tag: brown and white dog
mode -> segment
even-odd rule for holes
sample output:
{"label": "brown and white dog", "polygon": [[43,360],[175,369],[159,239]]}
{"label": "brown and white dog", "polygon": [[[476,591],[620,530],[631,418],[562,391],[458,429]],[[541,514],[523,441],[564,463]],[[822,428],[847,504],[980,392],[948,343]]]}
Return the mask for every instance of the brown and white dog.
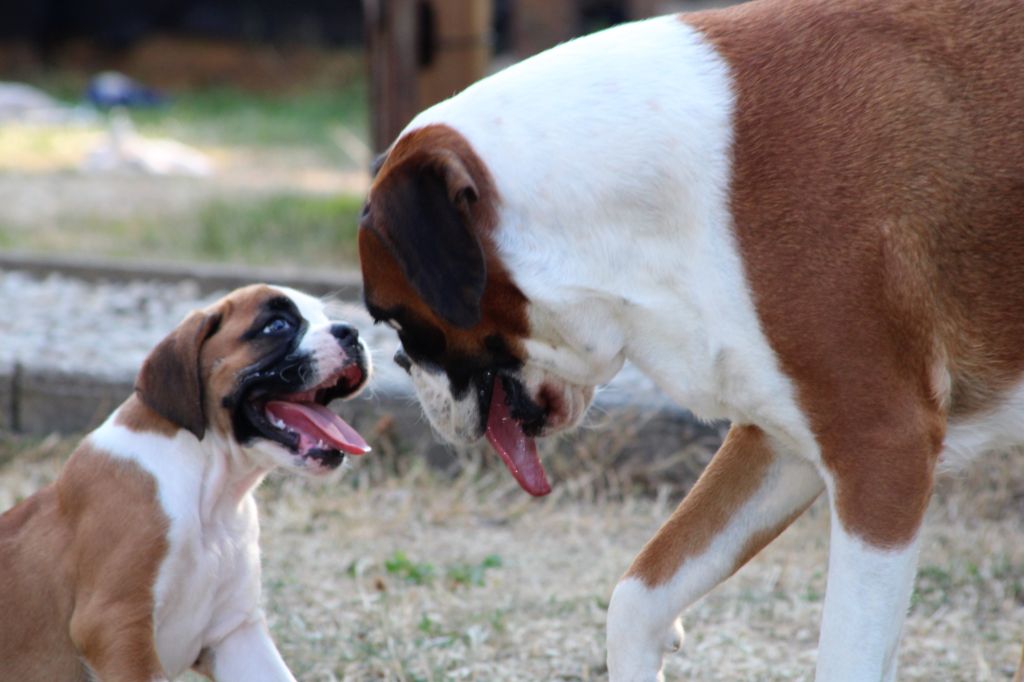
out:
{"label": "brown and white dog", "polygon": [[259,528],[253,490],[270,470],[279,467],[316,476],[337,469],[346,455],[370,450],[360,435],[325,407],[333,399],[351,396],[365,384],[370,371],[369,357],[354,327],[328,319],[319,300],[288,288],[254,285],[234,292],[204,310],[193,312],[150,353],[138,376],[135,393],[74,451],[56,482],[0,516],[0,679],[33,682],[89,680],[143,682],[172,679],[191,667],[218,680],[273,681],[294,680],[271,639],[260,605]]}
{"label": "brown and white dog", "polygon": [[404,347],[395,359],[409,370],[430,421],[444,437],[465,443],[487,435],[525,489],[539,495],[549,488],[531,439],[577,425],[595,390],[631,360],[675,399],[705,418],[729,418],[734,426],[702,478],[616,586],[608,614],[608,664],[612,681],[659,679],[663,653],[681,642],[679,613],[758,552],[825,490],[832,509],[832,539],[817,671],[820,680],[890,680],[895,676],[899,637],[914,579],[919,533],[938,467],[959,467],[980,452],[1024,441],[1024,8],[1019,0],[764,0],[721,10],[631,23],[573,41],[500,72],[420,114],[391,147],[373,182],[359,236],[367,306],[375,318],[395,327]]}

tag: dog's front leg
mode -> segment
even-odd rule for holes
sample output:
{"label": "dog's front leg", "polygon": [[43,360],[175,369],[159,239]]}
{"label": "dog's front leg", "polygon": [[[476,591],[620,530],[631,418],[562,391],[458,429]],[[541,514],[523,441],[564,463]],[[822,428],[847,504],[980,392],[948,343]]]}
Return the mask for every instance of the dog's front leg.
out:
{"label": "dog's front leg", "polygon": [[203,654],[203,670],[218,682],[295,682],[295,679],[287,667],[271,638],[265,619],[260,613],[258,618],[253,619],[233,631]]}
{"label": "dog's front leg", "polygon": [[914,581],[918,550],[917,538],[901,547],[889,549],[874,547],[850,533],[833,510],[827,588],[820,635],[816,679],[821,682],[890,682],[896,678],[897,651]]}
{"label": "dog's front leg", "polygon": [[830,478],[831,530],[828,579],[820,636],[816,679],[822,682],[877,682],[895,680],[898,645],[914,582],[919,542],[919,532],[931,495],[944,419],[924,409],[917,414],[893,413],[900,415],[893,425],[880,424],[840,438],[824,438],[831,444],[822,451],[826,474]]}
{"label": "dog's front leg", "polygon": [[612,682],[649,682],[661,679],[662,656],[681,645],[682,629],[677,619],[684,609],[744,564],[803,512],[825,487],[815,467],[799,456],[774,452],[764,432],[753,426],[733,426],[725,441],[695,485],[670,518],[642,550],[613,593],[608,614],[607,638],[609,675]]}

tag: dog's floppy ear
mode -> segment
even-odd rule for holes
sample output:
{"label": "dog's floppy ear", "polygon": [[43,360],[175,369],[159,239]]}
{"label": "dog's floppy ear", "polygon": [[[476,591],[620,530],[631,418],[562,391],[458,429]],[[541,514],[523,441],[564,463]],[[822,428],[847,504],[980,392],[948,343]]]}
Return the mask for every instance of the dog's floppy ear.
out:
{"label": "dog's floppy ear", "polygon": [[220,322],[220,315],[215,313],[193,312],[172,332],[160,342],[146,358],[136,380],[135,390],[142,402],[161,416],[178,426],[188,430],[201,440],[204,436],[207,424],[204,407],[204,394],[200,363],[200,352],[204,343],[216,330]]}
{"label": "dog's floppy ear", "polygon": [[414,156],[389,173],[385,183],[379,191],[380,200],[373,202],[374,217],[364,226],[380,238],[398,262],[407,279],[422,299],[439,317],[460,328],[469,328],[478,323],[481,315],[480,305],[486,282],[486,264],[483,251],[473,225],[478,189],[470,173],[456,153],[444,149]]}

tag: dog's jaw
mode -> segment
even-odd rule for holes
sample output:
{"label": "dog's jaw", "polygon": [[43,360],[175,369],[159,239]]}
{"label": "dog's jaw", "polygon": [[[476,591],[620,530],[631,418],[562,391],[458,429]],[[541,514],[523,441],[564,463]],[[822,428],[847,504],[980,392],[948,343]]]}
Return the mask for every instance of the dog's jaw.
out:
{"label": "dog's jaw", "polygon": [[[347,347],[343,346],[333,331],[336,321],[327,318],[322,302],[301,292],[285,287],[276,287],[295,303],[307,326],[292,355],[302,359],[304,382],[296,393],[310,393],[309,401],[320,391],[335,391],[334,384],[344,385],[344,398],[349,399],[359,394],[368,382],[372,370],[369,350],[362,339],[357,339]],[[257,436],[242,445],[241,452],[256,465],[267,470],[279,467],[304,475],[321,476],[332,472],[347,458],[336,449],[342,445],[307,443],[307,437],[294,432],[296,447],[287,446],[272,439]],[[360,436],[342,421],[336,420],[344,433],[338,434],[335,443],[346,442],[346,448],[354,452],[368,451]],[[263,416],[279,428],[286,425],[271,412],[270,407],[260,405],[259,410],[267,412]]]}

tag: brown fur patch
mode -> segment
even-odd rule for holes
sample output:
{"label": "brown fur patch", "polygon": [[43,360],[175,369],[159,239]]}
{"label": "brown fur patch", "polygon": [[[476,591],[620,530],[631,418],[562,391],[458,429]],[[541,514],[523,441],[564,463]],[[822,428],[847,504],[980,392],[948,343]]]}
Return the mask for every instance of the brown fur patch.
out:
{"label": "brown fur patch", "polygon": [[1016,0],[920,2],[916,0],[791,0],[755,2],[718,12],[684,15],[684,20],[702,30],[729,63],[737,90],[731,198],[734,227],[763,328],[785,371],[792,378],[836,481],[838,513],[849,529],[877,546],[899,546],[911,539],[920,524],[931,491],[934,462],[941,445],[947,417],[931,383],[936,363],[946,360],[952,377],[951,416],[983,410],[1024,374],[1024,115],[1024,5]]}
{"label": "brown fur patch", "polygon": [[[635,577],[651,588],[669,581],[687,560],[701,555],[715,538],[727,525],[735,512],[756,493],[774,457],[762,430],[752,426],[733,426],[722,445],[698,480],[671,516],[642,550],[626,573],[626,577]],[[756,550],[736,566],[737,570]]]}
{"label": "brown fur patch", "polygon": [[201,441],[205,433],[206,425],[204,402],[205,385],[200,370],[199,353],[207,338],[216,331],[220,319],[218,315],[194,311],[157,345],[145,359],[135,382],[136,395],[156,413],[173,423],[191,432]]}
{"label": "brown fur patch", "polygon": [[[126,413],[117,423],[144,428],[151,427],[168,435],[168,425],[179,423],[201,438],[208,425],[222,433],[231,434],[230,416],[222,401],[235,391],[240,373],[258,360],[260,351],[255,345],[243,338],[264,306],[270,299],[285,296],[282,292],[263,284],[254,284],[234,291],[205,309],[191,314],[159,344],[147,358],[136,382],[136,392],[144,409],[139,409],[130,401],[125,404]],[[168,424],[158,424],[161,419]]]}
{"label": "brown fur patch", "polygon": [[167,419],[161,416],[143,403],[134,393],[118,409],[115,423],[134,432],[144,432],[160,434],[172,438],[180,428]]}
{"label": "brown fur patch", "polygon": [[205,383],[205,411],[212,427],[223,433],[231,434],[230,415],[221,402],[235,391],[241,371],[255,363],[259,358],[258,349],[243,339],[244,334],[249,330],[262,307],[269,299],[282,296],[281,292],[266,285],[258,284],[238,289],[203,311],[208,315],[217,315],[221,318],[218,329],[204,344],[200,354],[200,371]]}
{"label": "brown fur patch", "polygon": [[389,228],[375,217],[388,212],[381,205],[395,199],[390,189],[404,174],[417,173],[427,164],[435,163],[433,158],[440,150],[455,154],[468,171],[476,187],[478,198],[470,207],[469,223],[483,250],[487,272],[486,284],[481,302],[481,317],[479,323],[469,329],[461,329],[443,320],[423,302],[405,276],[391,251],[368,228],[359,231],[359,249],[367,304],[385,310],[402,306],[421,323],[438,329],[444,336],[448,351],[467,356],[476,356],[484,352],[487,337],[500,336],[510,349],[521,354],[521,341],[528,333],[526,300],[497,255],[491,234],[496,223],[499,198],[489,171],[463,136],[446,125],[430,125],[405,135],[397,142],[379,171],[370,191],[368,219],[376,231],[386,234]]}
{"label": "brown fur patch", "polygon": [[157,500],[155,480],[132,463],[115,459],[85,443],[72,455],[57,482],[0,516],[0,612],[0,654],[5,678],[22,682],[87,679],[80,656],[104,679],[152,679],[162,675],[153,640],[153,583],[166,550],[167,521]]}

